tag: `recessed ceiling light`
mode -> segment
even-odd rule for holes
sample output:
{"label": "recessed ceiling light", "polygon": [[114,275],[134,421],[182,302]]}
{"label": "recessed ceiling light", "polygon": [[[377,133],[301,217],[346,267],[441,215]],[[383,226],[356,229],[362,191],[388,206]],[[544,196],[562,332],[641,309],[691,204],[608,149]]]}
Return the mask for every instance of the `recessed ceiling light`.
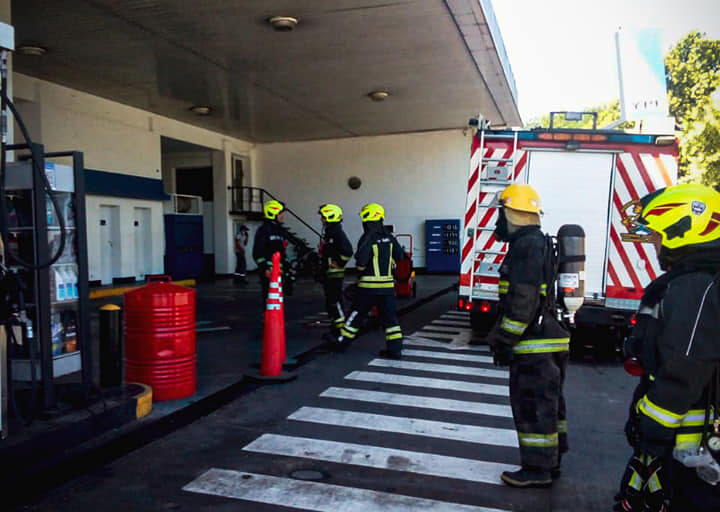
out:
{"label": "recessed ceiling light", "polygon": [[195,105],[197,106],[192,106],[189,110],[199,116],[206,116],[210,114],[212,109],[208,106],[204,105]]}
{"label": "recessed ceiling light", "polygon": [[368,94],[368,96],[372,101],[379,102],[384,101],[389,95],[390,94],[386,91],[382,90],[376,90],[378,91],[373,91]]}
{"label": "recessed ceiling light", "polygon": [[47,53],[47,49],[43,47],[39,46],[31,45],[22,45],[17,48],[17,52],[24,55],[33,56],[41,56]]}
{"label": "recessed ceiling light", "polygon": [[298,19],[293,17],[285,16],[273,16],[268,19],[268,23],[272,26],[274,30],[279,31],[292,31],[296,27],[298,23]]}

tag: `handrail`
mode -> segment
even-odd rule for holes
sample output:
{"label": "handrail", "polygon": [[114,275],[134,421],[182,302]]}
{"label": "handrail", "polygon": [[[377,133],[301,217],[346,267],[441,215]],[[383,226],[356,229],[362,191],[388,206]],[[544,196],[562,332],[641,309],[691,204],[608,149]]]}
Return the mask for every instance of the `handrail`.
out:
{"label": "handrail", "polygon": [[[257,187],[235,186],[228,186],[229,190],[241,190],[259,191],[261,195],[261,201],[264,205],[265,201],[263,196],[267,195],[272,199],[279,201],[275,196],[265,189]],[[322,234],[315,229],[301,218],[290,208],[286,204],[285,210],[311,231],[317,235],[318,237],[322,237]]]}

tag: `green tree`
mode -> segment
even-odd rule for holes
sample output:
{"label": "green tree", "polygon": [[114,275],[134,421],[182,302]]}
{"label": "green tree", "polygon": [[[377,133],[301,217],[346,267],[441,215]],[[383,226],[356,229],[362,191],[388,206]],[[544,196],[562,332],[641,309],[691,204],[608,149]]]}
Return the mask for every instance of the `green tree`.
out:
{"label": "green tree", "polygon": [[693,30],[675,45],[665,59],[670,107],[670,112],[680,127],[680,154],[678,166],[679,176],[685,181],[700,181],[720,190],[720,97],[717,93],[720,83],[720,40],[706,40],[705,35]]}

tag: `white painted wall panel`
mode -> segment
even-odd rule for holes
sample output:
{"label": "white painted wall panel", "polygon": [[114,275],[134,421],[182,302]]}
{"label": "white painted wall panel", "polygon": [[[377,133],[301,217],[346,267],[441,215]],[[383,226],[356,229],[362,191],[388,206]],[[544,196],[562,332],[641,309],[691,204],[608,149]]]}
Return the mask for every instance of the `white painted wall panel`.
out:
{"label": "white painted wall panel", "polygon": [[[414,262],[416,266],[425,266],[424,235],[424,220],[436,218],[460,218],[464,208],[468,167],[470,138],[464,136],[461,130],[442,131],[306,142],[257,145],[253,152],[254,182],[284,201],[303,218],[319,227],[317,206],[326,202],[337,202],[345,211],[344,227],[354,245],[363,231],[358,214],[361,207],[368,202],[380,202],[386,209],[386,223],[395,225],[395,233],[409,233],[413,235],[416,247]],[[354,175],[360,177],[363,183],[360,189],[353,191],[347,185],[348,178]],[[309,234],[305,228],[293,225],[300,233]]]}

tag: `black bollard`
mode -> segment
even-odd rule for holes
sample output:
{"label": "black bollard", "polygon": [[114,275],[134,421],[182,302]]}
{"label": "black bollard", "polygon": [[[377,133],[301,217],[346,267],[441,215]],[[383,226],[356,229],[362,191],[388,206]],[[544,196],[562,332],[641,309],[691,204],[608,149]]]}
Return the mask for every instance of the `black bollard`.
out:
{"label": "black bollard", "polygon": [[122,351],[122,321],[121,308],[113,304],[108,304],[100,308],[99,338],[100,376],[100,383],[101,387],[116,387],[121,385],[122,381],[123,356]]}

